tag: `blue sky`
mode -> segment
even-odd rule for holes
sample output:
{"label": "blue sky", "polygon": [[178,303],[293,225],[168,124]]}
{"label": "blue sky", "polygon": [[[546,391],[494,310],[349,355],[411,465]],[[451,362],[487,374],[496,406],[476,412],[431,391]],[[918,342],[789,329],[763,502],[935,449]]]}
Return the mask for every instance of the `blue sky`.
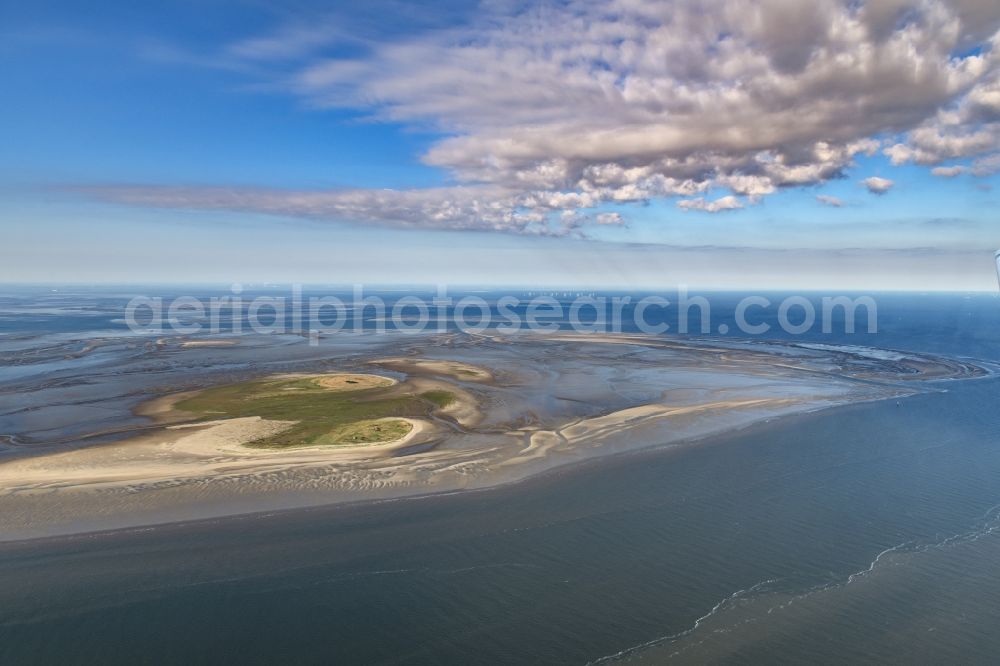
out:
{"label": "blue sky", "polygon": [[1000,77],[994,52],[1000,13],[988,3],[935,1],[887,18],[854,3],[817,3],[820,24],[800,16],[789,32],[782,3],[712,0],[706,3],[494,3],[441,5],[375,1],[362,8],[303,3],[290,12],[256,2],[106,3],[96,10],[71,3],[34,3],[0,9],[0,54],[5,102],[0,105],[0,231],[0,281],[428,283],[666,287],[682,283],[709,287],[995,289],[992,253],[1000,244],[996,214],[1000,181]]}

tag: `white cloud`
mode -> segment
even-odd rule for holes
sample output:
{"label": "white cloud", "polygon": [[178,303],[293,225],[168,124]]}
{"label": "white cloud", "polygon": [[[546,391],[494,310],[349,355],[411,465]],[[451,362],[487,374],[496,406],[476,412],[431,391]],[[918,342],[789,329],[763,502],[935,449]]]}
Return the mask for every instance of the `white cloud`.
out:
{"label": "white cloud", "polygon": [[871,193],[881,195],[889,191],[894,186],[894,181],[884,178],[876,176],[872,176],[860,181]]}
{"label": "white cloud", "polygon": [[931,169],[932,175],[947,178],[953,178],[965,172],[966,168],[959,165],[954,165],[952,166],[941,166]]}
{"label": "white cloud", "polygon": [[840,198],[830,195],[821,194],[816,196],[816,200],[821,203],[828,206],[835,207],[841,207],[845,204]]}
{"label": "white cloud", "polygon": [[[1000,3],[977,0],[817,0],[677,0],[668,4],[649,0],[570,1],[511,10],[512,3],[486,3],[473,23],[365,42],[362,56],[336,58],[315,56],[323,29],[295,27],[228,46],[225,57],[250,61],[302,59],[290,76],[282,65],[283,86],[319,108],[351,108],[376,119],[432,128],[447,135],[422,155],[425,163],[446,170],[459,185],[431,190],[309,193],[189,191],[188,206],[231,201],[242,210],[260,204],[264,211],[417,226],[500,229],[530,233],[546,227],[565,231],[557,216],[611,202],[640,202],[659,197],[688,197],[677,204],[686,209],[730,210],[786,187],[817,184],[844,175],[859,154],[872,154],[883,147],[877,136],[896,136],[884,150],[893,163],[937,164],[940,160],[983,155],[1000,146]],[[892,183],[875,176],[864,181],[872,192],[886,192]],[[713,187],[732,194],[708,203],[700,196]],[[174,190],[157,198],[184,206],[184,197]],[[600,223],[593,215],[579,224]]]}
{"label": "white cloud", "polygon": [[548,214],[557,209],[533,201],[530,209],[523,206],[517,193],[491,186],[464,186],[410,190],[351,189],[319,191],[300,191],[251,188],[166,187],[119,186],[81,189],[102,199],[138,206],[224,210],[319,219],[345,219],[359,222],[403,227],[459,230],[476,229],[535,234],[562,234],[568,231],[564,221],[550,220]]}
{"label": "white cloud", "polygon": [[991,175],[1000,171],[1000,153],[995,153],[978,159],[973,162],[970,170],[974,175],[983,177]]}
{"label": "white cloud", "polygon": [[600,225],[620,225],[624,224],[624,220],[620,214],[616,212],[609,213],[601,213],[595,216],[596,223]]}
{"label": "white cloud", "polygon": [[740,209],[744,207],[743,203],[737,198],[731,195],[727,195],[712,201],[708,201],[704,198],[700,198],[678,201],[677,205],[683,209],[688,210],[698,210],[713,213]]}

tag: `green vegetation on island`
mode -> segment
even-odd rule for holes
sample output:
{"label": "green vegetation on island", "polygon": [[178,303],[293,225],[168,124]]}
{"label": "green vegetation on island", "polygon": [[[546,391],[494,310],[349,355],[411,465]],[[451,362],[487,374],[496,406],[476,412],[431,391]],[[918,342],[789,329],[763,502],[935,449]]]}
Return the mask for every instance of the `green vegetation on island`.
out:
{"label": "green vegetation on island", "polygon": [[250,381],[210,388],[176,403],[175,409],[195,414],[205,420],[257,416],[269,420],[296,422],[283,432],[247,444],[255,448],[286,448],[300,446],[369,444],[396,440],[406,435],[412,428],[406,417],[425,417],[455,400],[451,393],[442,390],[428,391],[417,395],[402,391],[388,380],[381,382],[370,380],[383,378],[362,375],[357,376],[361,381],[348,377],[339,384],[356,384],[367,387],[348,391],[342,386],[331,388],[331,380],[339,376],[322,376]]}
{"label": "green vegetation on island", "polygon": [[448,406],[455,400],[455,396],[450,392],[442,390],[432,390],[420,394],[420,397],[432,403],[438,407],[443,408]]}

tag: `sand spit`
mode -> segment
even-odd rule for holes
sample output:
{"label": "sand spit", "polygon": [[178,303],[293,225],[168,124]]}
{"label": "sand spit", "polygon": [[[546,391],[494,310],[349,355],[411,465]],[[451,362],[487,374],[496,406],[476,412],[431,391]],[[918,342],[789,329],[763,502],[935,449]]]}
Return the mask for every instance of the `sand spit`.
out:
{"label": "sand spit", "polygon": [[165,424],[189,420],[191,415],[176,410],[176,404],[181,401],[195,396],[200,392],[195,390],[175,393],[155,398],[140,404],[133,410],[136,415],[145,417],[158,424]]}
{"label": "sand spit", "polygon": [[489,383],[494,381],[494,375],[490,370],[465,362],[420,358],[387,358],[372,360],[372,364],[412,375],[423,376],[438,376],[463,381]]}
{"label": "sand spit", "polygon": [[[381,399],[409,399],[432,394],[438,405],[427,419],[401,416],[412,427],[401,439],[373,444],[251,448],[245,445],[295,427],[298,422],[249,416],[191,422],[191,416],[176,409],[177,403],[199,392],[162,396],[136,410],[163,427],[121,442],[0,462],[0,541],[269,510],[485,487],[518,480],[562,465],[624,451],[678,444],[779,416],[857,402],[901,397],[921,390],[919,381],[898,382],[899,376],[912,373],[895,358],[848,357],[842,350],[774,350],[624,337],[564,336],[496,341],[484,337],[410,342],[406,357],[353,359],[351,364],[370,363],[406,375],[399,380],[366,373],[304,373],[277,375],[283,378],[315,378],[333,392],[377,387]],[[426,359],[424,351],[455,360]],[[858,367],[864,367],[865,381],[856,380]]]}
{"label": "sand spit", "polygon": [[191,340],[181,342],[179,346],[182,348],[219,348],[232,347],[239,344],[239,340],[233,339],[225,339],[221,340]]}

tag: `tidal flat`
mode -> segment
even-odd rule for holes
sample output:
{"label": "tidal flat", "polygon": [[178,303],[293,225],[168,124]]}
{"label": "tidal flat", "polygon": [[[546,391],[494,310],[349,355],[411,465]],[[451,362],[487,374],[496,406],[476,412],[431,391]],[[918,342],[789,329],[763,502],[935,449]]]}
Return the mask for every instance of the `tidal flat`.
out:
{"label": "tidal flat", "polygon": [[628,451],[691,444],[704,437],[785,415],[940,390],[941,380],[982,376],[987,371],[971,364],[930,355],[831,345],[566,334],[479,335],[448,333],[424,336],[398,334],[334,337],[315,347],[294,336],[248,336],[216,346],[211,339],[95,340],[87,350],[96,361],[34,383],[26,376],[17,395],[31,407],[17,411],[5,430],[18,432],[0,459],[0,540],[11,540],[121,528],[283,509],[481,489],[516,481],[569,464]]}

